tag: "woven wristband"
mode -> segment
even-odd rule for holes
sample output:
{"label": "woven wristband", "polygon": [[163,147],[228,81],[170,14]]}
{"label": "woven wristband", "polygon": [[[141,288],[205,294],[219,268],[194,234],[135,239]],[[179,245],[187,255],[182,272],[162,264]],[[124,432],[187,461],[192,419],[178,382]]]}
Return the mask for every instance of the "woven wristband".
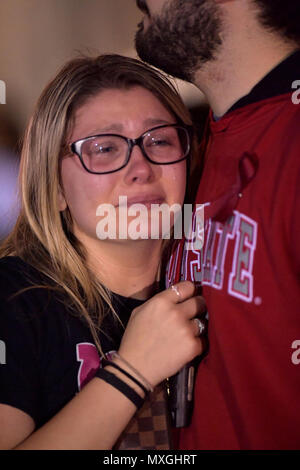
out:
{"label": "woven wristband", "polygon": [[114,362],[106,359],[102,359],[101,362],[103,367],[109,366],[113,367],[118,370],[126,376],[135,383],[144,391],[144,392],[146,396],[149,392],[149,391],[142,383],[129,373]]}
{"label": "woven wristband", "polygon": [[138,409],[143,405],[144,399],[129,386],[115,375],[112,373],[102,368],[99,368],[95,375],[98,378],[103,380],[118,390],[130,400],[136,407]]}

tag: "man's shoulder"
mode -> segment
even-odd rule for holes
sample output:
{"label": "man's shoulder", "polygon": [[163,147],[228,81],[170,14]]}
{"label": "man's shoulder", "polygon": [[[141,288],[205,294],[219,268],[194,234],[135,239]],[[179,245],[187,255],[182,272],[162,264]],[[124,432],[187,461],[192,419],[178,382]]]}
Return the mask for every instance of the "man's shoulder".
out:
{"label": "man's shoulder", "polygon": [[286,93],[286,94],[267,99],[258,103],[245,107],[245,113],[248,113],[248,118],[257,129],[264,128],[266,131],[265,136],[270,139],[270,134],[273,135],[273,141],[276,145],[280,142],[281,143],[280,148],[287,148],[296,143],[299,147],[300,139],[300,134],[299,130],[300,122],[300,104],[295,104],[292,100],[292,93]]}
{"label": "man's shoulder", "polygon": [[287,118],[287,122],[288,126],[293,135],[293,137],[297,138],[297,139],[299,143],[300,137],[299,127],[300,123],[300,103],[298,104],[294,103],[291,98],[287,103],[286,109],[284,109],[285,114],[286,112]]}
{"label": "man's shoulder", "polygon": [[[300,130],[300,103],[298,104],[292,103],[291,95],[287,95],[284,100],[285,102],[280,109],[278,116],[274,125],[274,141],[277,142],[280,147],[285,153],[286,155],[291,154],[295,155],[299,161],[300,135],[299,128]],[[272,127],[272,122],[270,124]]]}

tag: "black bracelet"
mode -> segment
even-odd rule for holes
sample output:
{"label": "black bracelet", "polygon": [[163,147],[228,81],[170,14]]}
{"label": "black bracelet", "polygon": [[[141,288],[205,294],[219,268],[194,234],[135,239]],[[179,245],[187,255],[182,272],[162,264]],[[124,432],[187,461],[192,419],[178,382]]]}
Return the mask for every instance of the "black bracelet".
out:
{"label": "black bracelet", "polygon": [[112,373],[102,368],[99,368],[95,375],[97,377],[103,380],[118,390],[124,395],[139,409],[144,403],[144,399],[129,386],[124,382]]}
{"label": "black bracelet", "polygon": [[139,381],[125,370],[115,363],[106,359],[101,359],[101,364],[102,362],[103,367],[110,366],[115,368],[121,372],[130,379],[138,385],[144,392],[146,396],[149,392],[149,390]]}

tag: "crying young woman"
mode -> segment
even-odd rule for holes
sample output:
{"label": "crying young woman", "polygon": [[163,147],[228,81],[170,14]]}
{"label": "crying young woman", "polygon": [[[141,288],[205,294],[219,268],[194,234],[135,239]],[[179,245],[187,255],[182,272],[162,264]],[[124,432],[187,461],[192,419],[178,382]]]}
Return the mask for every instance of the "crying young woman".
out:
{"label": "crying young woman", "polygon": [[[106,55],[94,58],[78,58],[68,62],[44,90],[37,104],[25,134],[21,158],[20,177],[21,211],[14,230],[2,244],[0,251],[0,338],[5,354],[5,364],[0,365],[0,449],[112,449],[133,418],[161,383],[203,351],[198,318],[205,310],[204,300],[196,294],[193,283],[181,282],[165,291],[159,283],[159,269],[166,245],[160,220],[152,237],[151,229],[152,206],[164,204],[168,207],[184,202],[189,161],[193,152],[190,116],[176,90],[167,78],[137,60],[115,55]],[[111,225],[110,236],[105,236],[105,208],[110,210],[106,225]],[[134,211],[136,207],[143,208],[143,217],[137,225]]]}

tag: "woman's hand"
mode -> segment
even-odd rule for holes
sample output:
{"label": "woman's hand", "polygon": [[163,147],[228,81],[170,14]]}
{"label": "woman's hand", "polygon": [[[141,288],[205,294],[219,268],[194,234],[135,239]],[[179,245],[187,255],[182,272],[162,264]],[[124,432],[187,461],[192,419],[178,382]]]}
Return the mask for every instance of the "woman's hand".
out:
{"label": "woman's hand", "polygon": [[120,355],[134,367],[154,386],[167,377],[173,375],[187,363],[203,352],[203,343],[199,333],[199,327],[193,319],[207,311],[203,297],[195,295],[195,288],[193,283],[189,281],[184,281],[176,284],[176,289],[170,288],[156,295],[139,307],[133,310],[132,314],[122,340],[119,351]]}
{"label": "woman's hand", "polygon": [[[19,410],[0,403],[0,448],[5,449],[17,448],[29,450],[56,449],[111,449],[114,444],[136,411],[136,407],[125,395],[104,381],[94,378],[61,410],[42,427],[33,432],[35,425],[32,418]],[[195,289],[193,283],[185,281],[177,285],[179,296],[175,290],[169,289],[158,294],[144,304],[133,311],[119,350],[121,356],[140,372],[153,386],[175,373],[189,361],[202,352],[202,343],[199,337],[199,328],[193,318],[206,310],[203,298],[195,295]],[[129,385],[142,395],[142,390],[128,379]],[[128,381],[121,372],[121,380]],[[118,371],[112,369],[113,374],[118,375]]]}

